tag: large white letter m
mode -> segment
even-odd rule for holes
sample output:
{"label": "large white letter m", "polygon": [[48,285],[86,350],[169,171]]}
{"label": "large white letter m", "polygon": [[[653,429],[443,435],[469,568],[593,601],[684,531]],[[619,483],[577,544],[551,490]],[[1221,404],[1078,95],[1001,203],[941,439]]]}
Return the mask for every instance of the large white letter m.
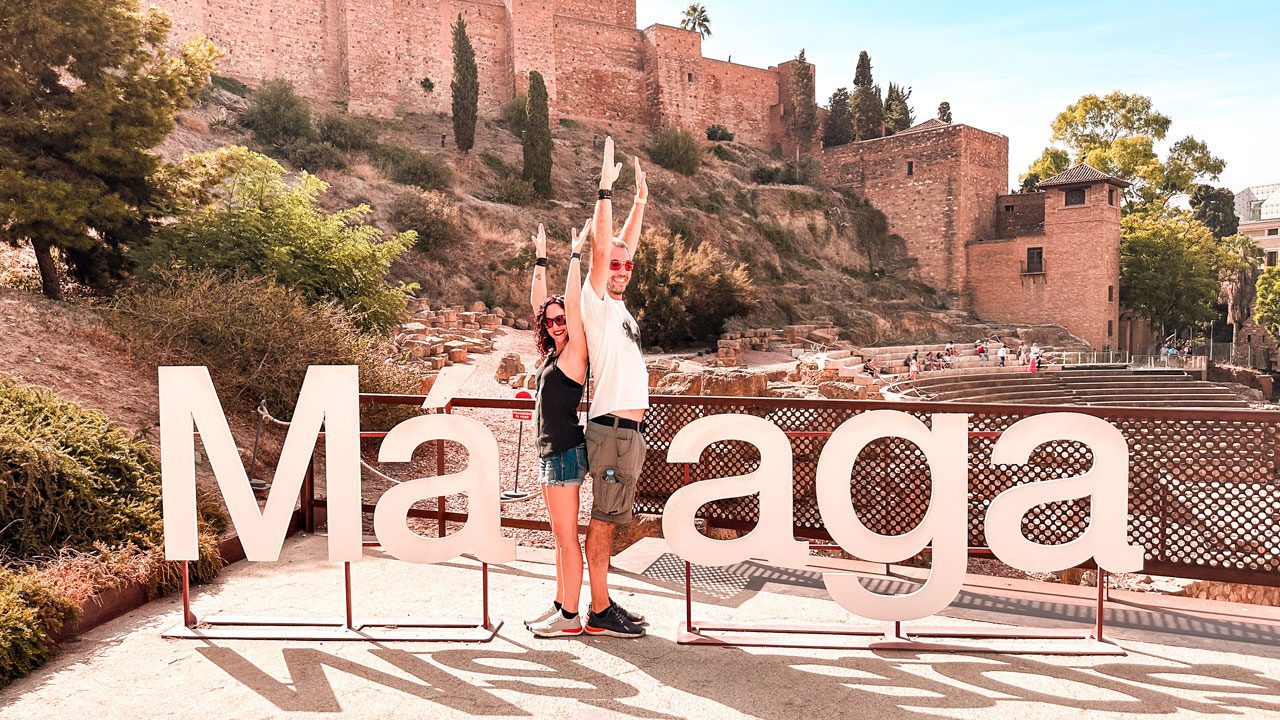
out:
{"label": "large white letter m", "polygon": [[248,561],[277,561],[321,426],[325,430],[326,488],[329,504],[329,560],[354,562],[361,558],[358,367],[352,366],[312,366],[306,374],[265,507],[260,511],[207,367],[159,367],[159,404],[165,555],[167,560],[198,560],[195,481],[195,434],[197,430]]}

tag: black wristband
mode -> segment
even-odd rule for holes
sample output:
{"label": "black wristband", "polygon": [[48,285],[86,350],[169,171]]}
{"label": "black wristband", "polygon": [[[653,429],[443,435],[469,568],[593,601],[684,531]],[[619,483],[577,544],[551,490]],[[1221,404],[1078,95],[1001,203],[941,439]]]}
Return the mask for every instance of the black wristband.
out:
{"label": "black wristband", "polygon": [[546,257],[538,257],[535,262],[535,266],[540,267],[548,267],[548,261]]}
{"label": "black wristband", "polygon": [[612,195],[611,189],[600,189],[598,192],[598,199],[601,200],[607,199],[611,199]]}
{"label": "black wristband", "polygon": [[573,252],[570,256],[570,263],[574,260],[581,260],[581,252]]}

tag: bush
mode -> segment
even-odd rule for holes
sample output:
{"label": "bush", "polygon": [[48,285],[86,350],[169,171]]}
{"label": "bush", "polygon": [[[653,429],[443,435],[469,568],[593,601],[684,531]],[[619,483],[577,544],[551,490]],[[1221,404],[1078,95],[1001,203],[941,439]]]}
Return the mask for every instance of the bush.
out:
{"label": "bush", "polygon": [[241,123],[251,130],[256,140],[265,145],[280,147],[297,138],[314,138],[315,134],[312,126],[310,112],[304,100],[296,94],[291,84],[282,78],[266,81],[250,95],[248,107],[241,118]]}
{"label": "bush", "polygon": [[245,83],[230,77],[215,75],[210,75],[210,84],[215,87],[226,91],[243,98],[248,97],[252,90]]}
{"label": "bush", "polygon": [[516,176],[508,176],[498,180],[490,186],[489,199],[496,202],[520,206],[531,204],[536,198],[536,193],[533,184]]}
{"label": "bush", "polygon": [[706,130],[706,136],[709,141],[730,141],[734,140],[734,134],[722,125],[716,124],[709,126]]}
{"label": "bush", "polygon": [[344,157],[337,147],[327,142],[301,138],[296,138],[284,144],[281,149],[283,156],[297,168],[311,172],[315,172],[327,169],[344,169],[347,164]]}
{"label": "bush", "polygon": [[774,223],[756,222],[756,230],[773,246],[780,256],[794,256],[797,252],[796,240],[794,232]]}
{"label": "bush", "polygon": [[726,145],[717,144],[711,148],[711,153],[721,160],[730,163],[741,164],[742,160],[741,155]]}
{"label": "bush", "polygon": [[417,235],[416,247],[424,252],[430,253],[459,243],[462,239],[459,208],[443,194],[437,191],[428,191],[424,193],[407,193],[397,196],[392,202],[389,213],[390,221],[401,231],[414,231]]}
{"label": "bush", "polygon": [[499,117],[499,124],[517,136],[522,137],[526,125],[528,96],[525,92],[517,95],[510,101],[502,106]]}
{"label": "bush", "polygon": [[371,151],[371,157],[374,164],[396,182],[404,184],[414,185],[424,190],[439,190],[446,189],[452,184],[452,172],[448,166],[436,158],[408,147],[394,144],[376,144]]}
{"label": "bush", "polygon": [[68,599],[57,594],[33,570],[13,571],[0,567],[0,687],[38,667],[51,657],[55,646],[54,637],[78,612],[78,607]]}
{"label": "bush", "polygon": [[368,151],[377,144],[378,134],[375,124],[367,119],[354,117],[338,113],[331,113],[323,116],[316,124],[316,130],[320,139],[339,149],[350,151]]}
{"label": "bush", "polygon": [[187,214],[173,224],[160,228],[147,243],[133,250],[141,278],[177,262],[194,269],[209,268],[269,277],[297,290],[310,302],[337,301],[351,312],[365,328],[384,328],[398,322],[405,312],[405,298],[411,287],[389,285],[385,278],[391,264],[416,242],[412,232],[387,238],[366,220],[370,210],[364,205],[328,214],[316,201],[329,185],[306,173],[287,183],[281,166],[265,156],[239,148],[225,148],[214,152],[185,157],[178,170],[216,168],[203,181],[216,201]]}
{"label": "bush", "polygon": [[638,309],[635,313],[645,344],[665,346],[709,340],[719,335],[729,317],[745,313],[753,304],[754,289],[743,264],[733,265],[725,254],[705,243],[694,250],[687,243],[666,235],[648,232],[636,252],[636,269],[626,293],[627,306]]}
{"label": "bush", "polygon": [[482,163],[500,178],[504,178],[516,174],[516,170],[509,165],[498,156],[488,151],[482,151],[479,156]]}
{"label": "bush", "polygon": [[301,293],[263,278],[239,277],[212,270],[192,271],[169,269],[158,271],[149,283],[126,291],[115,300],[110,317],[112,327],[140,346],[140,354],[156,365],[206,365],[224,403],[248,408],[263,400],[275,416],[289,418],[308,365],[359,365],[362,392],[398,393],[417,392],[417,382],[409,370],[384,362],[394,352],[389,340],[362,333],[351,314],[335,303],[309,305]]}
{"label": "bush", "polygon": [[772,184],[811,185],[815,183],[819,175],[819,168],[816,162],[810,158],[802,158],[798,161],[789,161],[781,165],[761,165],[753,168],[751,175],[752,181],[758,184]]}
{"label": "bush", "polygon": [[677,128],[667,128],[655,135],[653,142],[649,149],[649,154],[653,162],[667,169],[689,176],[696,173],[701,163],[701,152],[693,136],[687,131]]}
{"label": "bush", "polygon": [[435,85],[433,81],[428,77],[424,76],[419,83],[422,88],[425,92],[430,93],[434,91]]}

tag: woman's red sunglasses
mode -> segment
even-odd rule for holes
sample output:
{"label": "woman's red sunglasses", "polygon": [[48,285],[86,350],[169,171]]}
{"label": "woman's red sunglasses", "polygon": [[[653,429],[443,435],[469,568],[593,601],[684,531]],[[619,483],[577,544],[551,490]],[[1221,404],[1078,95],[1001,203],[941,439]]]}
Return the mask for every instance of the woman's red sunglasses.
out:
{"label": "woman's red sunglasses", "polygon": [[610,260],[609,265],[609,270],[615,272],[625,267],[626,271],[631,272],[634,267],[634,262],[630,260],[625,261],[614,260]]}
{"label": "woman's red sunglasses", "polygon": [[558,326],[566,326],[566,315],[560,315],[553,317],[545,317],[544,324],[549,327]]}

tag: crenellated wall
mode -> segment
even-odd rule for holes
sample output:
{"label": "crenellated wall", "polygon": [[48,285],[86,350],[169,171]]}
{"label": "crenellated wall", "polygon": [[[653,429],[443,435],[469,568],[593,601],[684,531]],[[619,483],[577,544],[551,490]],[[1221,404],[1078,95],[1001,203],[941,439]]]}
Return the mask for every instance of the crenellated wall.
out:
{"label": "crenellated wall", "polygon": [[[700,136],[710,124],[723,124],[736,134],[739,141],[770,150],[782,145],[780,92],[783,69],[761,69],[703,58],[699,34],[663,24],[637,30],[634,0],[154,0],[174,16],[176,43],[194,34],[205,34],[228,52],[217,72],[251,83],[279,76],[290,81],[301,94],[311,99],[346,104],[349,112],[388,117],[399,111],[449,111],[452,68],[451,27],[461,13],[477,56],[481,88],[480,111],[492,117],[516,94],[527,91],[529,71],[539,70],[547,85],[553,119],[560,116],[638,124],[656,128],[674,124]],[[432,79],[436,89],[428,94],[420,85],[424,77]]]}

